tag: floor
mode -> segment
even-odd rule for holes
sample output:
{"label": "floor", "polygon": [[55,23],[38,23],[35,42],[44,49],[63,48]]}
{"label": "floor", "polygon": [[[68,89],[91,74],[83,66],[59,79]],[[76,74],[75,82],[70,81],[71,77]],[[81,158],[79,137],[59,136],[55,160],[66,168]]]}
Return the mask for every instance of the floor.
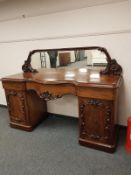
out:
{"label": "floor", "polygon": [[116,152],[113,154],[108,153],[88,148],[78,145],[78,119],[69,117],[65,117],[52,115],[46,120],[42,123],[32,132],[28,132],[15,129],[8,127],[9,119],[7,109],[1,107],[0,110],[0,175],[131,175],[131,154],[127,154],[125,150],[125,139],[126,131],[122,128],[120,129],[118,146]]}

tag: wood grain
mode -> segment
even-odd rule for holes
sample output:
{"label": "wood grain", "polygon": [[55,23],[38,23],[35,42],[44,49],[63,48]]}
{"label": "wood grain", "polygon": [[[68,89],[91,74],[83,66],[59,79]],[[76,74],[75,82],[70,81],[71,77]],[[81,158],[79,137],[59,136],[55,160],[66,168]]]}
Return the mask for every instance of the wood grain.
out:
{"label": "wood grain", "polygon": [[[47,117],[46,100],[53,100],[61,97],[67,94],[71,94],[77,96],[79,101],[79,126],[80,130],[79,137],[79,143],[82,145],[105,151],[110,152],[114,152],[116,148],[117,128],[117,107],[118,101],[119,91],[122,81],[122,76],[116,75],[101,75],[99,70],[84,69],[83,73],[82,69],[76,69],[62,68],[60,69],[41,69],[36,73],[24,73],[18,74],[3,78],[2,81],[6,96],[10,118],[10,123],[11,127],[17,128],[29,131],[31,131],[39,122]],[[92,78],[94,73],[99,78]]]}

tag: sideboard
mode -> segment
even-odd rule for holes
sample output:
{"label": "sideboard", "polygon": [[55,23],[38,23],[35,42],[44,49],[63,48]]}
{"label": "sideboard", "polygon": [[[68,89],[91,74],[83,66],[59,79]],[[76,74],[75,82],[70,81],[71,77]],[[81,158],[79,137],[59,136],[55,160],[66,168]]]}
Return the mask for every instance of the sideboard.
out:
{"label": "sideboard", "polygon": [[30,131],[41,121],[47,117],[47,111],[46,100],[54,100],[55,104],[55,99],[60,98],[65,95],[70,94],[78,97],[79,107],[78,105],[79,115],[79,143],[82,145],[109,152],[114,152],[116,147],[117,139],[117,132],[118,128],[117,123],[117,108],[119,92],[120,87],[122,80],[122,75],[113,75],[111,74],[107,75],[102,74],[97,70],[85,68],[59,68],[61,69],[53,68],[40,69],[35,73],[29,72],[25,72],[3,78],[2,81],[7,101],[10,118],[10,126],[14,128],[18,128],[23,130]]}

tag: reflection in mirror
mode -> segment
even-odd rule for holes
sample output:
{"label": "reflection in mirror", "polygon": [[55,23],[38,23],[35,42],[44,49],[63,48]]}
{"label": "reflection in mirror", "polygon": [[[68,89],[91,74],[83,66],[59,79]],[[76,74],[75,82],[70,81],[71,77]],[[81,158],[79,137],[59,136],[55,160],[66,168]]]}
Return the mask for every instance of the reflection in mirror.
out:
{"label": "reflection in mirror", "polygon": [[65,67],[82,68],[87,66],[90,67],[101,67],[105,68],[107,64],[107,57],[105,53],[97,49],[90,49],[92,50],[86,49],[76,49],[74,50],[56,50],[38,51],[31,55],[31,65],[34,69],[45,68],[58,68]]}

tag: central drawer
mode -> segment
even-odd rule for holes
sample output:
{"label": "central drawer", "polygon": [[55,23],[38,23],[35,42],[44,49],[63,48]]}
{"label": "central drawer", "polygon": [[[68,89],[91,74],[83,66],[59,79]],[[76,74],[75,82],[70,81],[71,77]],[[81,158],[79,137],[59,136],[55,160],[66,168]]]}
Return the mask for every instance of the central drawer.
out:
{"label": "central drawer", "polygon": [[41,98],[45,98],[43,99],[47,98],[47,101],[49,97],[49,100],[62,97],[64,95],[70,94],[75,95],[76,95],[76,89],[74,85],[68,84],[44,84],[33,82],[27,82],[26,85],[27,90],[32,90],[36,92],[40,97]]}

